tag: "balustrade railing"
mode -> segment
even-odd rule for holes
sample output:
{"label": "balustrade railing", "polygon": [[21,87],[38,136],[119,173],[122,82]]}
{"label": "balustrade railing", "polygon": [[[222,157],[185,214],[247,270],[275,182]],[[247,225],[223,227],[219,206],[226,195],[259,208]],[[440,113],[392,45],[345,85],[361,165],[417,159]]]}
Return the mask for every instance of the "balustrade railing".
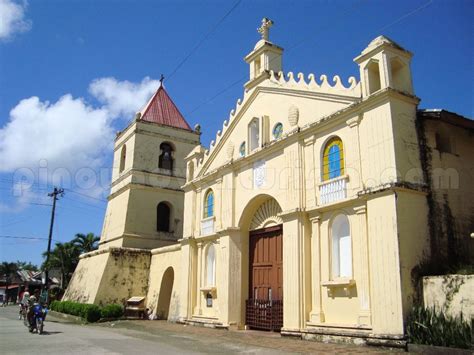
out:
{"label": "balustrade railing", "polygon": [[320,204],[327,204],[335,202],[347,198],[347,177],[343,176],[326,182],[321,183],[319,186]]}

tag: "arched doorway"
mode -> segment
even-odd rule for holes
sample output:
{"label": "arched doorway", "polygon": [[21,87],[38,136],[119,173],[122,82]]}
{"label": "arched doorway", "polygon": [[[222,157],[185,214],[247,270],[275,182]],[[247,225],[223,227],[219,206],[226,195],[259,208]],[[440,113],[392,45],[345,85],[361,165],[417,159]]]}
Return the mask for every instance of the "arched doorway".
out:
{"label": "arched doorway", "polygon": [[174,271],[172,267],[170,267],[164,272],[161,284],[160,291],[156,313],[159,319],[168,319],[171,297],[173,288],[174,278]]}
{"label": "arched doorway", "polygon": [[283,324],[283,232],[282,221],[278,214],[282,211],[276,200],[270,198],[261,204],[253,215],[249,225],[249,254],[248,297],[246,303],[246,313],[245,317],[246,325],[252,328],[279,331]]}

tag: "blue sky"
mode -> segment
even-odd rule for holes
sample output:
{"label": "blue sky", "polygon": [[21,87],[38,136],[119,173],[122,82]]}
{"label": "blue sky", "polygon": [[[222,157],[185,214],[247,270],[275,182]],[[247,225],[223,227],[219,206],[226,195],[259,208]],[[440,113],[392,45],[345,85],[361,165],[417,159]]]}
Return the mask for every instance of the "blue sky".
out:
{"label": "blue sky", "polygon": [[[114,133],[123,128],[157,87],[160,74],[165,74],[165,87],[190,124],[201,123],[203,132],[202,143],[208,145],[244,91],[242,86],[248,75],[248,67],[242,60],[259,38],[256,29],[265,15],[276,22],[270,33],[271,41],[285,48],[283,61],[284,71],[321,74],[340,75],[344,82],[352,75],[358,77],[358,69],[353,60],[376,35],[384,34],[414,53],[412,69],[415,92],[421,99],[420,108],[442,108],[473,118],[473,29],[474,1],[413,0],[409,1],[240,1],[78,1],[24,1],[0,0],[0,236],[0,261],[27,260],[39,264],[47,240],[8,238],[4,236],[46,238],[48,234],[51,200],[46,196],[63,170],[73,179],[60,184],[68,190],[58,203],[54,236],[57,241],[68,241],[77,233],[93,232],[100,235],[110,180],[111,155]],[[202,43],[174,74],[169,76],[198,43]],[[219,24],[220,20],[236,4],[235,9]]]}

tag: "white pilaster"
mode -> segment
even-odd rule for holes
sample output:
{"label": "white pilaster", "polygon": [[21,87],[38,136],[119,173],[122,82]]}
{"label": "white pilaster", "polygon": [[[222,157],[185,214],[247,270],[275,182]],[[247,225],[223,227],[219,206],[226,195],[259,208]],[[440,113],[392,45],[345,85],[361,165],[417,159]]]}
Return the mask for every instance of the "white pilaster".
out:
{"label": "white pilaster", "polygon": [[310,217],[312,229],[311,238],[311,271],[312,279],[311,277],[312,300],[312,309],[310,315],[310,322],[315,324],[324,322],[325,320],[324,313],[322,307],[321,273],[321,255],[320,232],[320,216]]}
{"label": "white pilaster", "polygon": [[358,320],[358,324],[363,325],[371,325],[370,296],[370,286],[369,282],[370,278],[368,242],[367,225],[367,216],[366,212],[367,210],[365,205],[353,208],[358,216],[358,222],[359,230],[358,228],[359,250],[359,269],[360,279],[356,281],[358,286],[360,305]]}

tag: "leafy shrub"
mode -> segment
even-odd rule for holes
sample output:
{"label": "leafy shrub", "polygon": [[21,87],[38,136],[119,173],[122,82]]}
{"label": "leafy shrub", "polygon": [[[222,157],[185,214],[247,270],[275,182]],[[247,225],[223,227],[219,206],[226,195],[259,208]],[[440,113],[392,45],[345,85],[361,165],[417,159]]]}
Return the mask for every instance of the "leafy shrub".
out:
{"label": "leafy shrub", "polygon": [[101,314],[102,318],[119,318],[123,315],[124,311],[122,306],[118,304],[111,304],[106,306],[101,309]]}
{"label": "leafy shrub", "polygon": [[81,315],[81,317],[85,319],[88,322],[97,322],[101,317],[101,309],[99,306],[92,304],[82,304]]}
{"label": "leafy shrub", "polygon": [[88,322],[97,322],[101,318],[120,318],[123,314],[123,309],[121,305],[112,304],[106,306],[102,308],[97,305],[91,304],[85,304],[76,302],[68,301],[53,301],[50,306],[51,310],[76,316],[78,316],[84,319]]}
{"label": "leafy shrub", "polygon": [[464,320],[462,316],[458,317],[445,316],[443,312],[438,312],[434,309],[421,307],[418,306],[413,308],[412,312],[408,318],[407,332],[410,342],[419,344],[423,344],[439,346],[465,348],[470,348],[471,344],[472,331],[470,323]]}

